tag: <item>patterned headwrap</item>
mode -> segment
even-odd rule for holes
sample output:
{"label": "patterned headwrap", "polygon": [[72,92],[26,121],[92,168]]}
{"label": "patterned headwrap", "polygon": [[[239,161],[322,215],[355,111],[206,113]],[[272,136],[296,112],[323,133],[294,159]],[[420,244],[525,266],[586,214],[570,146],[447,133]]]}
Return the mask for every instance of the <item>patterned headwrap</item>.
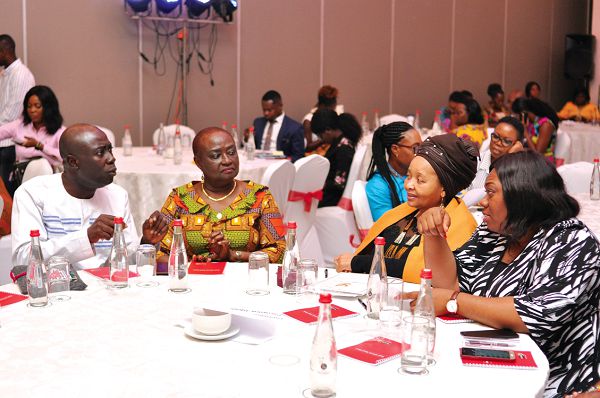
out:
{"label": "patterned headwrap", "polygon": [[459,138],[452,134],[444,134],[428,138],[417,149],[416,155],[424,158],[430,163],[437,175],[446,193],[444,204],[448,204],[457,193],[468,187],[476,175],[479,152],[472,142]]}

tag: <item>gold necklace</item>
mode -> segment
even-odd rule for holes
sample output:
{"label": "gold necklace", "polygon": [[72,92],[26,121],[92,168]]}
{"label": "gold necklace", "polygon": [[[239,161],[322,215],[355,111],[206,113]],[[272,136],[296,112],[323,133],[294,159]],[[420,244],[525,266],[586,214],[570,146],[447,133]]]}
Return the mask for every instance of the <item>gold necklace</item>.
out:
{"label": "gold necklace", "polygon": [[206,197],[211,200],[217,202],[227,199],[235,190],[237,186],[237,182],[238,181],[234,180],[234,186],[231,191],[224,196],[220,198],[215,198],[210,196],[206,191],[204,187],[204,183],[203,182],[201,188]]}

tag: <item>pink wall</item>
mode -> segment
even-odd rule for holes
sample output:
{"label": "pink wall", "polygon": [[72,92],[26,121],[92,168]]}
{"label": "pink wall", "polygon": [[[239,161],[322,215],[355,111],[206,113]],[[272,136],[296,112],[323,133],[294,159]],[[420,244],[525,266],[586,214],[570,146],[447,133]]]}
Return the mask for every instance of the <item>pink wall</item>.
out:
{"label": "pink wall", "polygon": [[[222,120],[248,125],[260,111],[260,98],[267,89],[277,89],[283,95],[286,113],[299,120],[316,102],[316,92],[321,84],[332,84],[340,89],[340,102],[355,115],[378,108],[382,115],[390,112],[408,114],[419,108],[428,124],[435,109],[444,104],[450,91],[456,89],[470,89],[482,104],[488,100],[485,91],[490,82],[500,82],[507,91],[521,87],[530,79],[542,83],[544,98],[559,107],[570,94],[571,86],[563,77],[564,34],[587,33],[588,0],[242,0],[233,25],[219,25],[212,87],[207,76],[201,74],[193,59],[189,75],[188,124],[197,130],[208,125],[220,125]],[[124,123],[133,125],[135,143],[150,144],[152,132],[166,117],[175,76],[175,65],[167,52],[165,76],[158,76],[149,64],[143,66],[143,133],[139,126],[137,25],[124,14],[122,0],[27,0],[25,14],[22,8],[23,0],[2,0],[1,31],[14,35],[21,55],[24,45],[23,15],[26,21],[28,63],[39,83],[49,85],[57,92],[67,124],[88,121],[111,128],[120,136]],[[155,36],[145,29],[143,52],[150,57],[154,54]],[[203,52],[206,47],[208,29],[201,29]]]}

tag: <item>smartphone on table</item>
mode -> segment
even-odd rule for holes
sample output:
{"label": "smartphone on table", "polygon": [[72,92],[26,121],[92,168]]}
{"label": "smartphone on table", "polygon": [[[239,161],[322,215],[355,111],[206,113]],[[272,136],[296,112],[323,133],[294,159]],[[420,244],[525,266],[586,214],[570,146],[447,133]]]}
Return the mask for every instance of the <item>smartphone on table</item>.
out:
{"label": "smartphone on table", "polygon": [[515,361],[515,355],[514,351],[508,350],[503,350],[485,349],[477,348],[461,347],[461,357],[465,358],[487,360]]}

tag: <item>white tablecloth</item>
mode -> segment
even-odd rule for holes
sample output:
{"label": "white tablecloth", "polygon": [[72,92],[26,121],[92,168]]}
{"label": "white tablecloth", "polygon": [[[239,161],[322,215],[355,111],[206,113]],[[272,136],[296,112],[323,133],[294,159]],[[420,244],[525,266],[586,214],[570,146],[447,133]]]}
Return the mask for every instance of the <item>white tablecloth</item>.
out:
{"label": "white tablecloth", "polygon": [[[206,342],[188,338],[177,324],[189,316],[195,306],[211,307],[210,303],[231,307],[279,312],[306,306],[274,287],[269,296],[251,297],[243,292],[247,270],[245,264],[228,264],[223,276],[191,276],[193,292],[179,295],[167,292],[165,277],[156,277],[162,281],[160,287],[143,289],[135,286],[135,280],[130,281],[131,288],[120,291],[107,290],[101,281],[81,271],[89,286],[85,292],[71,292],[72,299],[46,308],[28,308],[25,301],[2,308],[0,312],[0,390],[3,397],[204,397],[302,397],[301,392],[309,386],[309,355],[315,327],[286,317],[276,320],[275,338],[259,345],[249,345],[231,341]],[[539,369],[526,370],[464,367],[459,358],[460,331],[481,328],[475,324],[443,324],[438,321],[435,356],[437,362],[424,377],[398,374],[399,359],[375,367],[340,355],[338,359],[337,387],[338,397],[383,397],[400,396],[427,397],[457,396],[464,397],[538,397],[545,386],[549,367],[546,358],[528,336],[522,335],[519,349],[531,350]],[[365,318],[358,316],[333,321],[338,349],[370,338]],[[294,354],[300,362],[289,366],[274,365],[269,360],[273,355]],[[365,310],[354,300],[334,299],[334,303],[363,314]],[[16,292],[15,285],[4,285],[1,290]]]}
{"label": "white tablecloth", "polygon": [[595,126],[590,124],[580,123],[570,121],[560,122],[557,134],[568,134],[571,142],[569,151],[566,154],[565,159],[565,163],[572,163],[581,161],[592,162],[594,158],[600,156],[600,126]]}
{"label": "white tablecloth", "polygon": [[580,213],[578,218],[585,223],[596,236],[596,237],[600,238],[600,201],[596,200],[591,200],[589,194],[583,193],[578,193],[580,194],[571,195],[579,202],[580,206]]}
{"label": "white tablecloth", "polygon": [[[117,174],[114,181],[128,191],[131,210],[137,227],[141,230],[141,225],[154,210],[159,210],[172,189],[191,181],[200,179],[202,173],[193,162],[193,155],[190,149],[184,151],[183,162],[179,165],[173,165],[173,159],[165,159],[155,154],[151,147],[134,147],[132,156],[124,156],[122,148],[115,148],[114,153],[116,158]],[[240,171],[237,178],[243,180],[252,180],[259,183],[267,167],[273,162],[272,160],[258,159],[251,161],[246,160],[244,152],[240,150]]]}

